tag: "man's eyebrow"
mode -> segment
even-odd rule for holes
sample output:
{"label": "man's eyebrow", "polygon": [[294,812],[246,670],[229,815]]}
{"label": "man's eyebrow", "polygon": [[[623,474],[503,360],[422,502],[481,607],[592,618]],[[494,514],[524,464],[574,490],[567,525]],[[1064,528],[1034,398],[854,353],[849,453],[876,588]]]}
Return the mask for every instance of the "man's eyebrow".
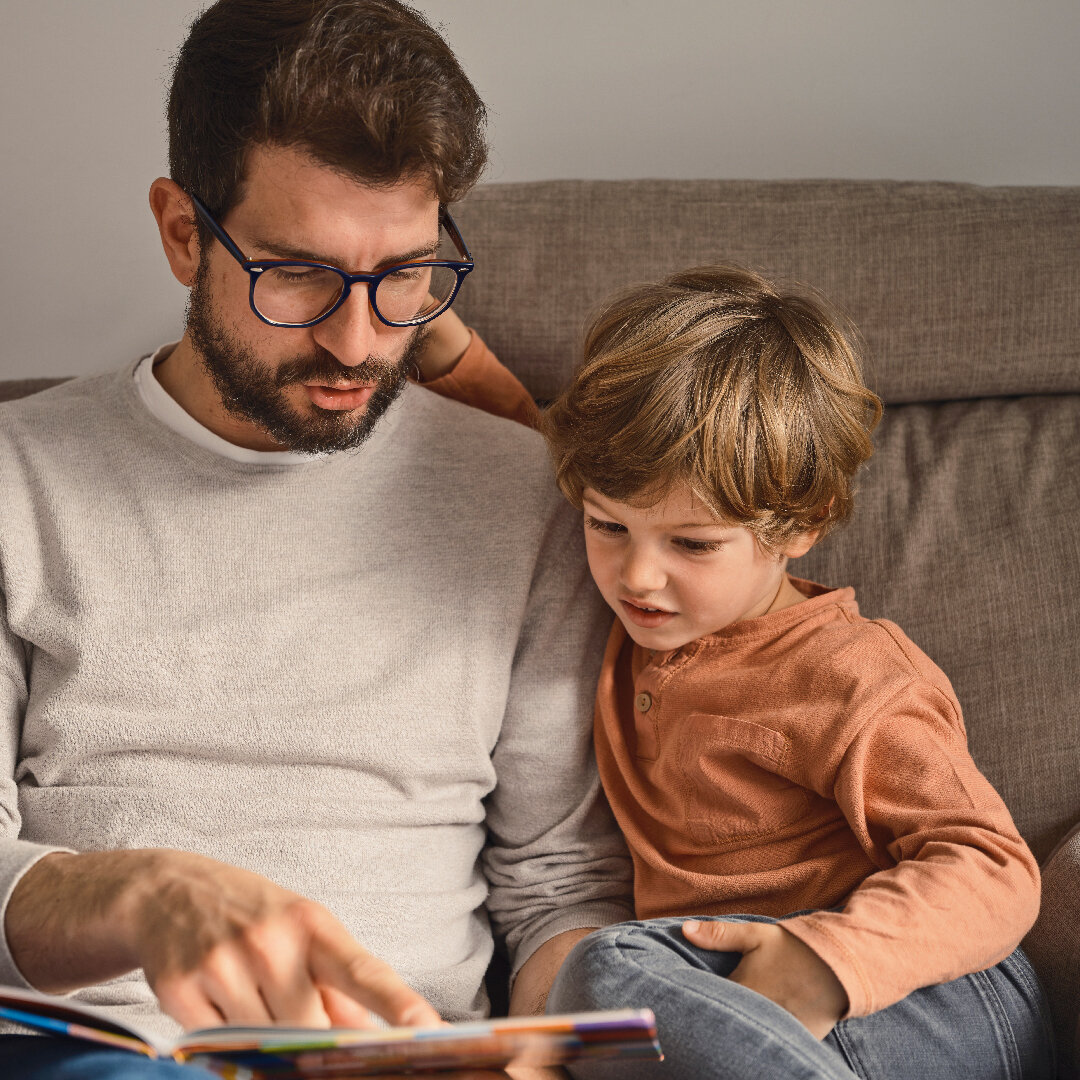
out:
{"label": "man's eyebrow", "polygon": [[[255,248],[269,253],[272,258],[320,263],[345,269],[345,259],[339,259],[279,241],[257,236],[253,236],[252,243]],[[385,258],[376,266],[370,269],[374,271],[385,267],[429,257],[437,253],[439,246],[438,238],[435,241],[407,252],[393,254]]]}

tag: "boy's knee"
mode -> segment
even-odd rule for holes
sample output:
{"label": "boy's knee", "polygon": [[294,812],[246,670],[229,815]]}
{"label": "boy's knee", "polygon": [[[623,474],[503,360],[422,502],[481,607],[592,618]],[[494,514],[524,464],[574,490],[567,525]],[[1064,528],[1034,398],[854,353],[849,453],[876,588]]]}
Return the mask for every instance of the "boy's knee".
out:
{"label": "boy's knee", "polygon": [[622,964],[619,942],[629,930],[626,924],[618,924],[596,930],[578,942],[563,962],[553,984],[547,1003],[547,1013],[560,1013],[626,1007],[618,998],[620,979],[618,971]]}

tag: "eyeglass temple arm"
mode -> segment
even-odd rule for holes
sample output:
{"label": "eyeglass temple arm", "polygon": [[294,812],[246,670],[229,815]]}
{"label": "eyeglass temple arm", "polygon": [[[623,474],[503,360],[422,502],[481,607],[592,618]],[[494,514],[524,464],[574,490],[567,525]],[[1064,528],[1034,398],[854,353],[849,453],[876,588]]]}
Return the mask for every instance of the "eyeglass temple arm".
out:
{"label": "eyeglass temple arm", "polygon": [[187,193],[196,211],[213,234],[225,248],[238,262],[242,264],[248,261],[243,253],[224,229],[215,219],[197,196]]}
{"label": "eyeglass temple arm", "polygon": [[465,261],[474,262],[473,256],[467,246],[457,225],[445,205],[440,204],[439,213],[439,219],[446,229],[450,237],[464,257]]}
{"label": "eyeglass temple arm", "polygon": [[[248,261],[243,253],[224,229],[215,219],[197,196],[187,193],[196,211],[217,239],[238,262],[243,263]],[[444,205],[440,205],[439,218],[466,261],[474,262],[473,256],[468,248],[458,227],[447,209]]]}

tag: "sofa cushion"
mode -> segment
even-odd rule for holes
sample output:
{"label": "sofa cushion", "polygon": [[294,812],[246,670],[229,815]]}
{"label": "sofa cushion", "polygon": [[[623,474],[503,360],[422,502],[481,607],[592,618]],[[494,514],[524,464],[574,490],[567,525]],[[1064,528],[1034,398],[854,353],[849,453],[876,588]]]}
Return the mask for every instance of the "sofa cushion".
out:
{"label": "sofa cushion", "polygon": [[1060,1080],[1080,1080],[1080,823],[1050,857],[1042,869],[1042,904],[1038,922],[1022,943],[1048,993],[1058,1047]]}

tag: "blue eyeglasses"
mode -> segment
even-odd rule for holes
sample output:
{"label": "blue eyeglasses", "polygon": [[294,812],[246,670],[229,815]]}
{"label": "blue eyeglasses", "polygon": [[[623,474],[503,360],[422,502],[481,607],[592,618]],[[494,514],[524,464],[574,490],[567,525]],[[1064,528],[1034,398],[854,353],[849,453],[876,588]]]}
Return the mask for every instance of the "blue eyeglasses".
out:
{"label": "blue eyeglasses", "polygon": [[432,259],[395,264],[376,272],[351,274],[335,266],[311,261],[282,259],[249,260],[196,196],[189,195],[197,212],[219,242],[249,275],[250,280],[249,303],[255,315],[270,326],[289,328],[312,327],[330,316],[345,302],[354,284],[367,284],[370,307],[383,324],[394,327],[418,326],[435,318],[451,306],[466,276],[474,269],[474,260],[446,207],[439,206],[439,222],[461,257],[457,260]]}

